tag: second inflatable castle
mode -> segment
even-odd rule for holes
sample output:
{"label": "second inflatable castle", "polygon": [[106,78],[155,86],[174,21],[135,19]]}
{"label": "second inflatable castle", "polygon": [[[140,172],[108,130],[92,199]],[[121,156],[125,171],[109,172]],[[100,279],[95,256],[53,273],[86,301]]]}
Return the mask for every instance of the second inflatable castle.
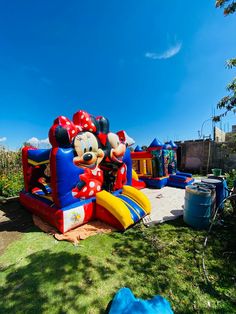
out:
{"label": "second inflatable castle", "polygon": [[147,187],[159,189],[167,185],[173,187],[184,188],[188,185],[192,184],[194,181],[192,174],[186,173],[181,172],[177,170],[177,145],[172,141],[168,142],[164,144],[159,140],[155,138],[148,147],[144,150],[138,146],[135,149],[131,154],[133,165],[133,171],[136,176],[136,180],[133,179],[133,186],[136,186],[138,188],[142,188],[141,183],[143,182]]}
{"label": "second inflatable castle", "polygon": [[110,131],[109,120],[102,116],[95,117],[82,110],[75,113],[72,120],[64,116],[57,117],[49,131],[49,138],[52,149],[37,149],[33,147],[23,147],[22,155],[24,178],[24,189],[20,194],[20,201],[24,206],[63,233],[71,229],[95,219],[103,221],[120,230],[124,230],[134,224],[151,211],[150,201],[142,192],[132,186],[132,165],[131,154],[129,148],[129,138],[125,131],[114,133]]}

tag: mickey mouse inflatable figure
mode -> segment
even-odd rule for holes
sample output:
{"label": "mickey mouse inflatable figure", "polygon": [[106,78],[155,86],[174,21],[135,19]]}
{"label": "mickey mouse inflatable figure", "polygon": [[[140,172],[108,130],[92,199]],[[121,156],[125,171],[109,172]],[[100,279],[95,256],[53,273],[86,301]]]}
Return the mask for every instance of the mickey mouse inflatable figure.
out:
{"label": "mickey mouse inflatable figure", "polygon": [[126,145],[124,141],[122,141],[120,137],[115,133],[110,132],[109,127],[109,121],[104,117],[97,117],[96,119],[99,124],[99,130],[98,137],[101,143],[101,146],[104,153],[104,157],[99,167],[103,170],[104,176],[104,183],[103,188],[108,191],[114,191],[122,188],[122,187],[126,182],[126,173],[127,171],[125,163],[123,162],[123,158],[126,151]]}

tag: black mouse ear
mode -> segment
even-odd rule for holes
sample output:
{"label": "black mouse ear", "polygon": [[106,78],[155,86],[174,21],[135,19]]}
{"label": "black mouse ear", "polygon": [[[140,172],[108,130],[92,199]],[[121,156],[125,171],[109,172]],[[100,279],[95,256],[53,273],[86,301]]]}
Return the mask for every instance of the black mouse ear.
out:
{"label": "black mouse ear", "polygon": [[97,117],[96,120],[98,121],[99,125],[99,129],[101,133],[109,134],[107,133],[109,133],[109,120],[107,118],[103,117]]}
{"label": "black mouse ear", "polygon": [[100,131],[100,127],[98,119],[97,121],[96,118],[94,116],[90,115],[90,118],[92,122],[95,126],[96,127],[96,131],[95,134],[98,134]]}
{"label": "black mouse ear", "polygon": [[66,148],[70,147],[71,145],[67,130],[61,126],[58,126],[55,130],[55,137],[59,147]]}

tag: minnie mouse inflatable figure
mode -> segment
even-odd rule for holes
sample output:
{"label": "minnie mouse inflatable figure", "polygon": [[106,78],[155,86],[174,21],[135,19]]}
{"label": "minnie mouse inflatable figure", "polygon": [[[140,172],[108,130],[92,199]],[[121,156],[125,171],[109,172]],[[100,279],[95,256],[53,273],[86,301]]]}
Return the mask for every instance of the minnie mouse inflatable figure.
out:
{"label": "minnie mouse inflatable figure", "polygon": [[76,166],[84,169],[84,173],[79,176],[80,179],[77,185],[73,188],[72,193],[74,197],[84,199],[94,196],[98,192],[104,189],[108,191],[114,191],[122,188],[122,187],[126,182],[126,166],[123,159],[126,149],[126,144],[123,138],[114,133],[110,132],[108,119],[100,116],[96,118],[84,111],[81,110],[74,114],[72,121],[63,116],[58,117],[51,128],[49,134],[51,144],[55,147],[73,147],[75,155],[73,162]]}
{"label": "minnie mouse inflatable figure", "polygon": [[75,156],[73,160],[75,165],[84,169],[84,173],[80,177],[80,181],[77,185],[72,191],[73,196],[79,198],[85,199],[94,196],[97,192],[101,191],[103,183],[103,171],[99,167],[100,164],[104,156],[103,150],[99,146],[99,141],[95,135],[97,131],[97,124],[95,118],[84,111],[80,110],[73,117],[73,121],[79,130],[80,131],[74,139],[73,145],[75,150]]}
{"label": "minnie mouse inflatable figure", "polygon": [[[79,140],[76,140],[74,146],[78,156],[82,156],[81,148],[82,150],[83,148],[85,153],[85,147],[88,147],[88,143],[93,142],[95,155],[98,156],[97,167],[101,172],[104,176],[102,188],[108,191],[114,191],[122,188],[122,187],[126,182],[126,166],[123,161],[123,157],[125,153],[126,149],[126,145],[124,141],[121,141],[118,135],[109,131],[109,121],[104,117],[100,116],[96,118],[84,111],[79,111],[74,115],[73,120],[74,124],[81,128],[89,133],[89,138],[85,138],[84,134],[82,139],[80,133],[77,137],[81,138],[80,142],[79,144]],[[86,168],[86,176],[88,171],[88,163],[81,162],[81,159],[77,159],[79,160],[78,165]],[[87,185],[81,190],[85,189],[85,193],[89,190]],[[83,147],[80,147],[80,143],[82,143]],[[78,145],[79,149],[76,149],[76,145]],[[84,180],[82,176],[81,174],[80,178]],[[92,160],[91,164],[95,163]],[[96,190],[92,192],[96,193]],[[76,159],[73,161],[76,162]],[[91,191],[88,192],[92,193]]]}
{"label": "minnie mouse inflatable figure", "polygon": [[103,183],[103,172],[99,169],[99,165],[104,156],[103,152],[98,146],[98,142],[96,138],[93,133],[89,132],[82,132],[77,135],[74,140],[74,147],[76,155],[73,160],[74,164],[79,167],[84,168],[84,173],[80,175],[80,181],[77,185],[72,191],[73,196],[77,198],[85,199],[94,196],[97,192],[101,191]]}

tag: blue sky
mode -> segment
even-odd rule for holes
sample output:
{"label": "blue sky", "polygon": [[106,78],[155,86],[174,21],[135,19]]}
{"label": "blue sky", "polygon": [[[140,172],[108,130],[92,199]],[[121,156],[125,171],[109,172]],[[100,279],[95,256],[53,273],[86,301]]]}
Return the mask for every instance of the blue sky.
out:
{"label": "blue sky", "polygon": [[[95,115],[103,115],[109,118],[112,132],[123,129],[141,145],[150,143],[155,136],[164,141],[169,139],[180,140],[196,138],[203,122],[211,116],[215,104],[226,93],[225,87],[235,73],[225,68],[225,60],[236,55],[236,36],[232,36],[236,28],[236,15],[224,17],[222,10],[215,9],[213,1],[190,1],[128,0],[105,0],[35,1],[1,0],[0,5],[0,142],[12,149],[19,148],[23,142],[34,136],[41,140],[47,138],[48,131],[54,119],[59,115],[64,115],[70,118],[78,109],[83,109]],[[226,128],[236,121],[235,116],[231,114],[221,122]],[[211,122],[206,122],[203,129],[204,134],[211,133]]]}

